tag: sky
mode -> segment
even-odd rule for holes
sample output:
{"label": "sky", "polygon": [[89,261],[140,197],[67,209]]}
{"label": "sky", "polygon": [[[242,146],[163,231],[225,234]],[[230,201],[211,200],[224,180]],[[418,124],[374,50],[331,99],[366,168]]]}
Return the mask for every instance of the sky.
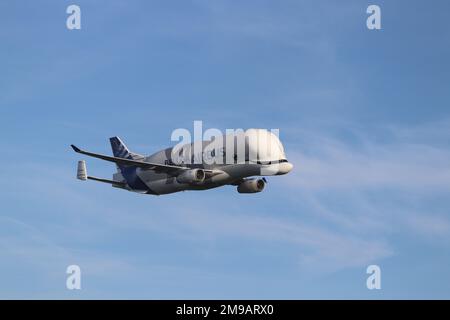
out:
{"label": "sky", "polygon": [[[446,1],[267,1],[196,0],[192,1],[49,1],[0,1],[0,141],[2,152],[0,159],[0,298],[9,299],[450,299],[450,72],[450,4]],[[70,150],[70,143],[98,153],[111,154],[108,137],[119,135],[132,151],[146,155],[176,144],[170,139],[172,131],[180,127],[193,131],[193,121],[202,120],[204,128],[255,128],[278,129],[289,161],[295,165],[291,174],[268,178],[268,186],[259,194],[238,194],[234,186],[160,196],[147,196],[116,189],[101,183],[79,181],[75,178],[77,160],[86,160],[89,174],[110,179],[116,168],[110,163],[83,157]],[[75,264],[81,267],[81,290],[66,289],[66,267]],[[366,268],[374,263],[381,269],[381,290],[366,289]],[[81,30],[66,29],[67,7],[73,3],[81,7]],[[366,9],[371,3],[381,6],[381,30],[368,30]]]}

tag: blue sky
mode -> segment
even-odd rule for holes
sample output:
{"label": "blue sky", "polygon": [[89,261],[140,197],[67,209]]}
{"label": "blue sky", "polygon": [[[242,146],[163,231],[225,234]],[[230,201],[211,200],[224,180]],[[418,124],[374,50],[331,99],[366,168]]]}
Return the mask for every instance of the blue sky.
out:
{"label": "blue sky", "polygon": [[[0,298],[135,298],[139,299],[296,298],[450,298],[450,164],[450,82],[449,5],[447,1],[285,1],[1,1],[0,6],[0,115],[2,155],[0,159]],[[233,187],[156,197],[127,193],[102,184],[75,180],[76,162],[83,158],[69,150],[71,143],[102,153],[111,153],[107,138],[118,134],[134,152],[148,154],[172,144],[169,136],[174,128],[192,128],[194,120],[202,120],[206,128],[278,128],[289,159],[296,167],[288,176],[272,177],[262,194],[240,195]],[[82,291],[66,290],[66,269],[69,264],[78,264],[82,271]],[[66,30],[66,6],[75,3],[82,8],[82,30]],[[382,290],[367,290],[365,268],[372,263],[382,267]],[[382,31],[369,31],[366,27],[367,5],[379,4],[382,11]],[[115,166],[95,159],[86,159],[90,173],[110,178]]]}

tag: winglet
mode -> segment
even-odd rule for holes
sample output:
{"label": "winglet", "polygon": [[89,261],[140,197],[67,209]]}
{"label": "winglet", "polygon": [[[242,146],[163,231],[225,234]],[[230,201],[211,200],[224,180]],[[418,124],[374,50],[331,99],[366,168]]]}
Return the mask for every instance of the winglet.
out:
{"label": "winglet", "polygon": [[71,144],[72,149],[76,152],[79,153],[81,150],[77,147],[75,145]]}
{"label": "winglet", "polygon": [[87,173],[86,164],[84,160],[80,160],[82,161],[78,161],[77,174],[77,179],[84,181],[86,181],[88,178]]}

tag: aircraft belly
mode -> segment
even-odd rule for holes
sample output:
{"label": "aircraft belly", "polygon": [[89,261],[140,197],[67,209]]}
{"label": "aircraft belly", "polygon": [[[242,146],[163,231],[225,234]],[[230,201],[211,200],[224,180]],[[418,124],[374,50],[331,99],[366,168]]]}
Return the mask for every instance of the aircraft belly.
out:
{"label": "aircraft belly", "polygon": [[203,190],[218,187],[233,182],[235,178],[226,173],[222,173],[206,179],[203,183],[194,185],[190,184],[183,183],[179,183],[176,179],[176,177],[163,173],[156,173],[152,171],[148,170],[138,170],[138,175],[147,186],[150,193],[155,194],[165,194],[177,192],[187,190]]}
{"label": "aircraft belly", "polygon": [[261,174],[261,170],[259,165],[251,164],[234,164],[232,165],[228,165],[221,168],[220,169],[224,171],[230,176],[234,178],[243,178],[251,176],[259,175]]}
{"label": "aircraft belly", "polygon": [[161,194],[165,194],[188,190],[204,190],[214,188],[232,183],[238,179],[260,174],[260,167],[256,165],[242,165],[238,164],[234,165],[229,165],[221,167],[220,170],[225,172],[218,174],[206,179],[202,184],[193,184],[179,183],[174,176],[169,175],[165,173],[157,173],[151,170],[147,170],[137,169],[137,174],[142,181],[144,182],[148,189],[147,193],[160,195]]}

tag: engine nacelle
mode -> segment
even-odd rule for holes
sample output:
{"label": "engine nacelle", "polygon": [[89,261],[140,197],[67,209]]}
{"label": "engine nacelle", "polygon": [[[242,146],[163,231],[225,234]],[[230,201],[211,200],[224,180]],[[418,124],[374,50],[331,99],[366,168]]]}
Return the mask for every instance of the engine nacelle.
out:
{"label": "engine nacelle", "polygon": [[205,179],[205,174],[204,170],[200,169],[189,169],[191,170],[186,170],[176,177],[177,182],[180,183],[193,184],[197,184],[202,183]]}
{"label": "engine nacelle", "polygon": [[240,193],[255,193],[263,191],[263,190],[265,186],[265,181],[262,179],[248,179],[238,185],[237,190]]}

